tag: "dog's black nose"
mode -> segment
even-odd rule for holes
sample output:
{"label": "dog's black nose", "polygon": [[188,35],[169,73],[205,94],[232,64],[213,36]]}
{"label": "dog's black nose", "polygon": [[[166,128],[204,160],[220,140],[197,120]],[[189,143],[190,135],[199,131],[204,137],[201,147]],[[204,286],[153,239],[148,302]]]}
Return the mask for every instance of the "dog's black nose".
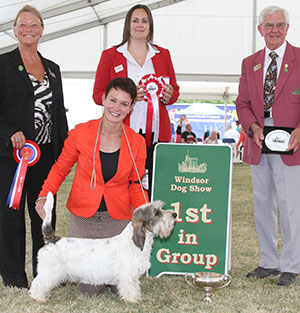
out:
{"label": "dog's black nose", "polygon": [[172,213],[172,215],[175,219],[177,217],[177,213],[173,212],[175,213]]}

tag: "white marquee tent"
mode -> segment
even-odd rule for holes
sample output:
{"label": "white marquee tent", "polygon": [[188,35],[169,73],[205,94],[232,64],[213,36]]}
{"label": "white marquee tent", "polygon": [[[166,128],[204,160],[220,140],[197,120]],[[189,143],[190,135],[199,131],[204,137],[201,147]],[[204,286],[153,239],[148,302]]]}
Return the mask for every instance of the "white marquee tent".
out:
{"label": "white marquee tent", "polygon": [[[296,46],[300,46],[298,31],[300,27],[300,0],[294,0],[172,0],[147,0],[143,1],[121,0],[0,0],[0,54],[13,49],[17,43],[12,30],[12,24],[17,11],[26,4],[34,6],[41,11],[44,18],[45,28],[44,35],[39,46],[39,50],[43,55],[59,64],[63,75],[66,106],[71,108],[76,103],[77,108],[81,113],[79,119],[73,122],[76,123],[89,118],[91,114],[98,114],[98,110],[91,97],[94,76],[102,50],[116,44],[121,41],[124,18],[129,8],[138,3],[146,4],[151,8],[154,18],[154,42],[170,50],[177,77],[181,90],[181,99],[226,99],[235,100],[237,92],[237,83],[239,78],[241,62],[244,57],[262,48],[264,43],[257,31],[257,16],[264,7],[274,4],[286,8],[290,15],[290,27],[287,39]],[[91,109],[81,112],[80,108],[87,106]]]}

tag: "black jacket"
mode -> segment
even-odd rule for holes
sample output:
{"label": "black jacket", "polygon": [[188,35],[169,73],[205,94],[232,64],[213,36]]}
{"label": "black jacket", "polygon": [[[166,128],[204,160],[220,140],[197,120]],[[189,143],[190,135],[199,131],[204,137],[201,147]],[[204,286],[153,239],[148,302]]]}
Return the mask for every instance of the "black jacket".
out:
{"label": "black jacket", "polygon": [[[0,156],[5,157],[12,157],[12,151],[11,136],[18,131],[22,131],[27,139],[34,141],[35,137],[34,120],[34,94],[33,87],[21,58],[18,47],[16,49],[10,52],[0,55]],[[53,146],[54,158],[56,159],[60,153],[67,134],[68,129],[63,98],[61,76],[59,66],[53,62],[44,58],[39,54],[49,79],[52,90],[53,98],[52,108],[53,130]]]}

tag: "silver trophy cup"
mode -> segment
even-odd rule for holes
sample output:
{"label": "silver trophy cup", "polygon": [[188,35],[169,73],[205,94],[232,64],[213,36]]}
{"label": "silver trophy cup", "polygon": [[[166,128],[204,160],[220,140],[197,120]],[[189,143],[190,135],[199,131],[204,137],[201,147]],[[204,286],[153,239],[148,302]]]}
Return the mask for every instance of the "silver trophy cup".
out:
{"label": "silver trophy cup", "polygon": [[212,292],[212,291],[216,289],[220,289],[227,286],[231,281],[231,279],[230,275],[223,275],[218,273],[210,272],[196,272],[198,273],[185,274],[185,279],[188,284],[193,287],[199,288],[204,290],[206,294],[205,293],[204,303],[208,304],[212,302],[211,298]]}

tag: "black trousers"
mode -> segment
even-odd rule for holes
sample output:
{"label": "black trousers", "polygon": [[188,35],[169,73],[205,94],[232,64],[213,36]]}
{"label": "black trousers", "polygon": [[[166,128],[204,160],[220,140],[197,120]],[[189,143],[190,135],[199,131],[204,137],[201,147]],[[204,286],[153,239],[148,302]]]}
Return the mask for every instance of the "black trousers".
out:
{"label": "black trousers", "polygon": [[[147,156],[146,163],[145,167],[148,172],[148,193],[149,199],[151,202],[152,190],[152,186],[153,168],[153,160],[154,150],[157,143],[152,143],[150,147],[147,144]],[[145,138],[145,134],[140,129],[139,134],[141,135]],[[151,143],[153,141],[154,133],[152,133],[151,139]]]}
{"label": "black trousers", "polygon": [[[31,225],[32,249],[32,262],[33,276],[36,277],[37,259],[37,252],[43,245],[43,240],[41,230],[42,221],[35,210],[35,203],[44,181],[46,178],[50,169],[54,162],[52,144],[40,145],[41,151],[41,158],[35,165],[28,167],[22,195],[19,210],[10,209],[6,204],[8,195],[15,172],[18,164],[12,159],[0,157],[0,271],[4,284],[9,286],[24,287],[28,287],[27,276],[25,270],[25,246],[26,238],[25,215],[25,199],[27,200],[27,204]],[[54,228],[56,218],[55,207],[53,211],[52,224]]]}
{"label": "black trousers", "polygon": [[153,170],[153,159],[154,149],[156,145],[156,144],[157,143],[153,144],[149,147],[148,145],[147,148],[147,155],[146,164],[146,168],[148,171],[148,192],[149,200],[151,201],[152,192],[152,188]]}

